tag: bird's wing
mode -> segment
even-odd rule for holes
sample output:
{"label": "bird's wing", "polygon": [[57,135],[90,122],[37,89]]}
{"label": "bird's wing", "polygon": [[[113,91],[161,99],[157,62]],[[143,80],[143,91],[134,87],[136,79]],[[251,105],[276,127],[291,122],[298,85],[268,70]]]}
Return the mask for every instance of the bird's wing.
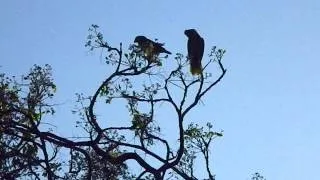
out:
{"label": "bird's wing", "polygon": [[188,55],[190,59],[192,55],[193,57],[194,52],[193,54],[194,46],[193,48],[194,45],[192,44],[194,44],[190,38],[189,38],[187,43]]}
{"label": "bird's wing", "polygon": [[204,39],[199,36],[198,44],[198,48],[197,57],[198,55],[200,62],[202,58],[204,53],[204,48],[205,44],[204,43]]}

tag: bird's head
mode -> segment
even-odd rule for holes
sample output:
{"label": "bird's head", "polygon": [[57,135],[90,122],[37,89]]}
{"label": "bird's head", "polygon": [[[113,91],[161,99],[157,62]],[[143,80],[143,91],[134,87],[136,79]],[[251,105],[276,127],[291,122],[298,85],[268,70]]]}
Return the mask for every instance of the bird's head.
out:
{"label": "bird's head", "polygon": [[198,34],[196,30],[194,29],[188,29],[184,31],[184,34],[189,38],[196,36]]}
{"label": "bird's head", "polygon": [[144,42],[148,39],[144,36],[136,36],[134,42],[140,44],[143,42]]}

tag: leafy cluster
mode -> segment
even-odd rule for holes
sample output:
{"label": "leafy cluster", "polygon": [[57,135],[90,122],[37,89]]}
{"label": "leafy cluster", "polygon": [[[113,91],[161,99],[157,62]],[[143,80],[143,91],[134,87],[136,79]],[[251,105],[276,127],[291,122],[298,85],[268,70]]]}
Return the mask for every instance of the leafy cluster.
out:
{"label": "leafy cluster", "polygon": [[53,106],[47,103],[53,96],[56,90],[56,87],[51,78],[51,68],[48,64],[43,67],[35,65],[30,71],[30,73],[22,78],[21,82],[19,82],[13,77],[8,77],[4,74],[0,74],[0,152],[1,156],[0,161],[0,176],[8,179],[23,176],[37,176],[41,174],[46,176],[48,172],[46,166],[51,167],[50,172],[58,170],[60,164],[54,161],[58,147],[52,147],[53,152],[49,155],[46,143],[39,130],[41,121],[45,116],[54,114]]}

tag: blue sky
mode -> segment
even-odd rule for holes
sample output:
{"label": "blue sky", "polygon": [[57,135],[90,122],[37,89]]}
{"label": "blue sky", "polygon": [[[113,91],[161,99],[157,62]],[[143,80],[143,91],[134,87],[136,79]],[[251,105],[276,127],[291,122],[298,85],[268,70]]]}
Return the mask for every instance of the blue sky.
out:
{"label": "blue sky", "polygon": [[247,180],[253,172],[259,171],[270,180],[301,179],[317,180],[316,173],[320,166],[320,144],[318,139],[320,135],[319,109],[320,91],[319,51],[320,31],[320,2],[315,0],[304,0],[262,1],[246,0],[242,1],[230,0],[176,1],[144,1],[66,1],[60,0],[48,2],[38,0],[28,1],[0,1],[0,70],[14,75],[18,75],[28,71],[33,64],[51,64],[54,70],[54,77],[58,87],[56,101],[63,104],[57,107],[58,114],[50,120],[58,126],[57,132],[66,135],[76,135],[78,130],[71,130],[76,117],[71,115],[70,109],[74,107],[75,92],[83,92],[90,95],[106,74],[106,68],[99,52],[89,53],[84,46],[90,24],[100,25],[106,39],[116,46],[120,42],[126,44],[131,43],[136,35],[142,34],[166,43],[166,48],[173,52],[186,53],[186,38],[183,33],[185,29],[196,28],[206,42],[206,54],[212,45],[226,49],[227,53],[223,61],[228,71],[221,84],[211,91],[204,101],[204,105],[199,105],[197,110],[190,115],[190,119],[195,118],[213,122],[217,130],[224,129],[224,137],[216,140],[212,149],[212,167],[219,180],[241,179]]}

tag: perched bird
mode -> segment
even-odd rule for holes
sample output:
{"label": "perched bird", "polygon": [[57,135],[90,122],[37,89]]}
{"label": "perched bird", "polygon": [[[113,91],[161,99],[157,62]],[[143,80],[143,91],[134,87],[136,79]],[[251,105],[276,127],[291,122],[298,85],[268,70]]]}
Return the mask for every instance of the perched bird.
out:
{"label": "perched bird", "polygon": [[187,46],[188,52],[188,58],[190,62],[190,70],[193,76],[194,75],[198,75],[202,73],[202,68],[201,61],[203,56],[204,50],[204,39],[199,35],[195,29],[187,29],[189,30],[185,30],[184,33],[188,38]]}
{"label": "perched bird", "polygon": [[155,42],[149,39],[144,36],[136,36],[135,40],[134,41],[136,44],[137,42],[139,47],[144,54],[147,60],[151,62],[155,61],[156,57],[161,53],[171,54],[172,53],[168,51],[162,46],[165,44],[161,43]]}

